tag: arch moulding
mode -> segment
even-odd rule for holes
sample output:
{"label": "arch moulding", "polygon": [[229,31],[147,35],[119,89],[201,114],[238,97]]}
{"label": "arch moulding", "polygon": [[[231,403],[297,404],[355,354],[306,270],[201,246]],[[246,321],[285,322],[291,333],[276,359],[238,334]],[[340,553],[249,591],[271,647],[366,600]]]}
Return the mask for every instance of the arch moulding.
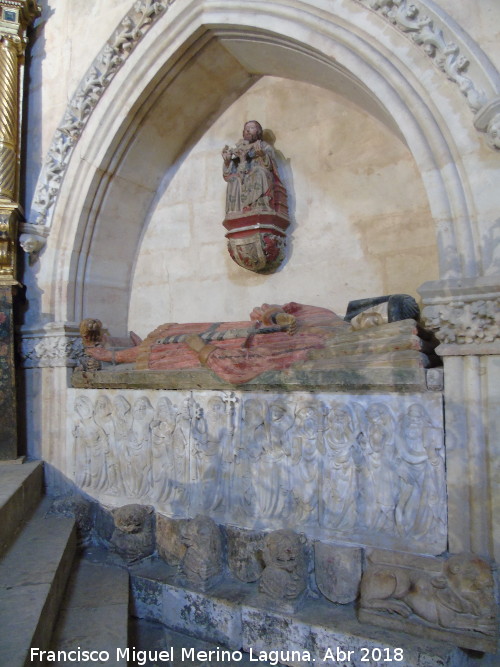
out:
{"label": "arch moulding", "polygon": [[[331,2],[283,2],[191,0],[187,2],[145,0],[136,3],[104,46],[76,92],[55,135],[39,180],[28,223],[23,226],[24,237],[49,238],[40,263],[37,282],[44,295],[43,312],[52,314],[56,321],[76,321],[82,314],[82,284],[89,261],[90,245],[103,197],[112,191],[114,174],[127,160],[127,150],[140,124],[157,97],[182,70],[183,61],[199,54],[209,39],[220,39],[226,46],[253,39],[286,50],[304,63],[314,61],[325,74],[322,82],[327,88],[335,77],[348,79],[358,91],[360,102],[385,119],[410,147],[424,183],[435,224],[441,279],[471,278],[484,272],[481,233],[477,227],[478,220],[490,216],[475,193],[471,170],[477,167],[476,156],[485,152],[485,135],[476,133],[470,110],[475,113],[475,126],[482,131],[491,131],[499,89],[499,75],[475,43],[458,33],[453,22],[431,2],[409,3],[405,0],[344,0],[333,7]],[[277,72],[258,65],[247,64],[249,78]],[[244,80],[223,92],[228,97],[242,93]],[[452,84],[442,85],[445,76]]]}
{"label": "arch moulding", "polygon": [[[477,46],[430,0],[410,3],[405,0],[207,0],[142,0],[129,12],[103,48],[78,89],[55,136],[41,174],[25,235],[47,243],[38,263],[28,269],[26,282],[40,293],[39,322],[32,321],[30,366],[68,366],[66,348],[45,364],[38,358],[36,324],[46,340],[54,338],[47,355],[62,348],[57,341],[77,338],[73,323],[84,315],[87,277],[98,276],[102,266],[115,256],[116,276],[112,291],[94,292],[104,303],[112,293],[114,310],[127,312],[130,275],[142,229],[160,183],[181,152],[187,150],[234,99],[243,93],[259,76],[271,75],[311,82],[347,96],[387,125],[410,149],[424,186],[434,224],[440,265],[440,281],[420,288],[431,327],[442,334],[446,379],[446,425],[449,489],[449,551],[470,550],[500,559],[500,503],[495,492],[499,476],[492,462],[499,460],[498,445],[490,435],[498,421],[498,391],[494,394],[494,374],[499,352],[498,317],[500,258],[493,248],[500,201],[493,175],[498,173],[498,138],[500,78],[497,71]],[[148,120],[158,108],[167,120],[176,116],[174,85],[186,90],[190,84],[188,63],[201,62],[208,50],[219,46],[235,63],[234,76],[214,81],[213,96],[204,101],[178,136],[150,159],[150,164],[130,209],[130,220],[121,220],[118,238],[115,219],[101,215],[110,201],[120,198],[119,177],[134,169],[133,155],[141,146],[147,151]],[[64,406],[47,399],[39,411],[65,433]],[[108,245],[99,249],[96,241],[105,223],[108,227]],[[68,377],[61,372],[57,389],[62,392]],[[287,56],[259,60],[259,52]]]}

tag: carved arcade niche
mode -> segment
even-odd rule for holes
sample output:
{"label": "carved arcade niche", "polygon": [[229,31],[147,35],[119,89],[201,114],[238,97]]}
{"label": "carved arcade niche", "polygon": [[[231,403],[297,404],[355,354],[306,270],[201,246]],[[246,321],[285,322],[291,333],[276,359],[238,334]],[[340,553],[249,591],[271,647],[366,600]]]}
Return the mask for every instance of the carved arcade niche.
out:
{"label": "carved arcade niche", "polygon": [[441,402],[439,394],[369,395],[289,394],[167,391],[163,392],[72,390],[74,401],[71,419],[74,446],[75,482],[86,491],[113,505],[129,502],[151,503],[165,515],[182,518],[204,513],[219,521],[248,528],[275,529],[293,527],[309,536],[412,550],[422,553],[441,553],[446,547],[446,494]]}

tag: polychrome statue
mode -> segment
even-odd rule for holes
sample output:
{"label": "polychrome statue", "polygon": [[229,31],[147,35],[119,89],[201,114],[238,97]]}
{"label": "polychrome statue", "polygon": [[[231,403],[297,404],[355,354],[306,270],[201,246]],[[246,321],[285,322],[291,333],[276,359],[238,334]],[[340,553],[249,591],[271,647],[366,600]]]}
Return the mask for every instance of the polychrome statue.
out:
{"label": "polychrome statue", "polygon": [[225,228],[227,229],[228,249],[233,260],[244,268],[260,273],[270,273],[276,270],[283,260],[286,241],[286,230],[289,225],[287,194],[279,175],[274,148],[264,140],[262,126],[256,121],[248,121],[244,126],[242,139],[232,147],[225,145],[222,151],[223,163],[223,178],[227,182]]}

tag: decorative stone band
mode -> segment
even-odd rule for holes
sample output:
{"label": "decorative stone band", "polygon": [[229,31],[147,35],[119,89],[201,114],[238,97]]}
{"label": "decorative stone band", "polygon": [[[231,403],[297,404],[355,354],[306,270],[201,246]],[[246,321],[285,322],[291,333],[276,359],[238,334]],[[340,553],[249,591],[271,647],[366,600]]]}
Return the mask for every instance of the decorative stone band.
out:
{"label": "decorative stone band", "polygon": [[406,34],[417,44],[422,46],[427,55],[432,58],[437,67],[453,82],[458,85],[461,92],[465,97],[470,108],[475,114],[474,125],[478,131],[486,132],[488,145],[494,149],[500,149],[500,96],[497,90],[493,97],[480,88],[475,78],[475,74],[466,75],[472,60],[481,61],[475,54],[467,53],[467,46],[459,43],[460,37],[454,34],[451,40],[445,34],[452,32],[448,29],[449,19],[437,14],[422,1],[423,9],[413,0],[356,0],[361,3],[380,13],[401,31]]}
{"label": "decorative stone band", "polygon": [[[84,77],[69,104],[61,124],[56,131],[37,185],[30,216],[35,225],[50,228],[52,213],[71,154],[89,118],[104,92],[118,70],[157,18],[173,4],[176,0],[137,0],[103,48]],[[499,91],[495,89],[488,71],[484,78],[490,91],[486,94],[472,78],[465,76],[464,71],[468,69],[470,59],[480,62],[476,71],[493,70],[493,66],[481,67],[486,58],[482,52],[464,55],[464,47],[446,40],[443,35],[444,26],[440,23],[450,23],[444,12],[440,21],[438,16],[422,16],[421,11],[416,5],[405,0],[353,0],[379,12],[398,28],[412,37],[413,41],[421,45],[443,72],[459,86],[472,110],[477,113],[476,129],[488,133],[488,144],[500,150],[500,141],[498,130],[500,123],[500,109],[491,115],[491,108],[500,100]],[[36,238],[41,244],[45,243],[44,234]],[[26,229],[27,234],[37,232]]]}
{"label": "decorative stone band", "polygon": [[42,327],[30,330],[21,330],[18,335],[18,354],[23,368],[60,367],[75,367],[83,354],[83,350],[78,325],[74,323],[50,323]]}
{"label": "decorative stone band", "polygon": [[495,285],[491,283],[491,279],[478,278],[469,280],[455,281],[446,281],[446,285],[442,283],[426,283],[419,289],[424,305],[422,313],[425,327],[434,331],[441,344],[435,351],[441,355],[473,355],[500,354],[500,284]]}

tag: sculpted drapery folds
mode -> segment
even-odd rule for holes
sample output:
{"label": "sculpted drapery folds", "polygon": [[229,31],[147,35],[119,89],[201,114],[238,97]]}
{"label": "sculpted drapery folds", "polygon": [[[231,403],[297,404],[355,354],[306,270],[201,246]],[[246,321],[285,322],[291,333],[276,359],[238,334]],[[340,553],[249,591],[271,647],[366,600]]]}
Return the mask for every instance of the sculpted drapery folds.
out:
{"label": "sculpted drapery folds", "polygon": [[86,353],[95,359],[106,362],[121,363],[136,362],[136,369],[163,370],[197,369],[203,365],[211,369],[221,378],[234,384],[239,384],[256,377],[266,370],[281,370],[306,359],[310,350],[321,348],[338,333],[350,331],[350,325],[328,309],[291,302],[282,306],[264,304],[251,312],[250,321],[219,323],[166,324],[157,328],[138,345],[124,349],[113,350],[102,346],[102,337],[96,336],[93,325],[89,336],[82,335]]}
{"label": "sculpted drapery folds", "polygon": [[223,162],[223,178],[227,182],[226,205],[226,217],[237,217],[243,213],[254,212],[273,212],[276,208],[275,185],[282,184],[277,170],[276,156],[273,147],[262,139],[262,127],[255,121],[248,121],[245,125],[243,131],[243,138],[233,147],[225,146],[222,152]]}

